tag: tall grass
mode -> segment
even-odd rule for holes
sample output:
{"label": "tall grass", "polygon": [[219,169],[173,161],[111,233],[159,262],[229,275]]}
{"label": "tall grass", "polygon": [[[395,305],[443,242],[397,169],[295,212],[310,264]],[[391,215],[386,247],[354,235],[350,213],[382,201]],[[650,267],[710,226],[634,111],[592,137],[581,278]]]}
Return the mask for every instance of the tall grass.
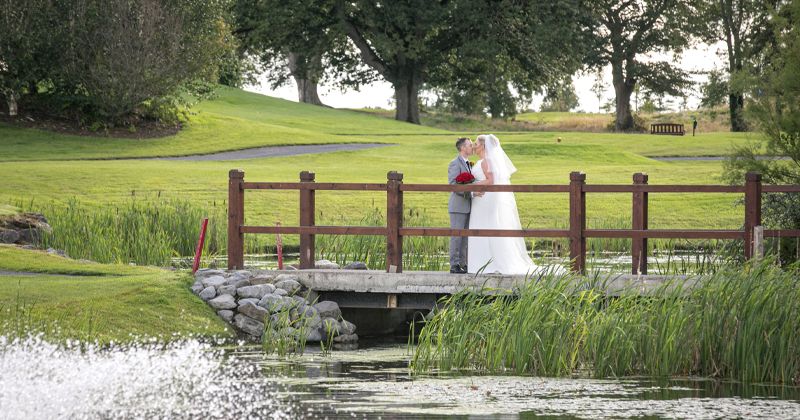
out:
{"label": "tall grass", "polygon": [[726,266],[702,280],[671,281],[643,297],[635,290],[626,291],[616,298],[607,295],[602,281],[591,283],[572,278],[545,277],[531,280],[518,291],[497,296],[464,292],[444,299],[436,314],[422,327],[411,365],[414,372],[465,370],[556,376],[585,375],[597,377],[615,377],[637,375],[660,377],[695,375],[749,382],[800,383],[800,267],[796,266],[783,270],[767,261],[756,265]]}
{"label": "tall grass", "polygon": [[[364,262],[371,269],[386,269],[386,240],[384,236],[344,235],[318,235],[316,241],[316,247],[320,258],[328,259],[341,265],[356,261]],[[448,250],[448,238],[440,237],[403,237],[403,263],[406,270],[440,271],[450,267],[446,257]],[[335,220],[330,224],[350,224],[362,226],[385,226],[384,209],[374,208],[357,222],[351,222],[344,218]],[[424,212],[410,207],[404,215],[404,226],[433,226],[430,217]]]}
{"label": "tall grass", "polygon": [[26,210],[44,213],[53,230],[39,238],[39,246],[65,250],[71,258],[86,259],[106,263],[131,263],[164,266],[170,265],[171,257],[194,255],[199,234],[201,221],[205,217],[210,217],[204,251],[206,255],[224,251],[226,222],[224,207],[212,207],[210,212],[188,200],[172,199],[147,199],[133,198],[123,203],[99,207],[89,206],[72,197],[63,204],[52,202],[46,204],[30,203],[25,204]]}

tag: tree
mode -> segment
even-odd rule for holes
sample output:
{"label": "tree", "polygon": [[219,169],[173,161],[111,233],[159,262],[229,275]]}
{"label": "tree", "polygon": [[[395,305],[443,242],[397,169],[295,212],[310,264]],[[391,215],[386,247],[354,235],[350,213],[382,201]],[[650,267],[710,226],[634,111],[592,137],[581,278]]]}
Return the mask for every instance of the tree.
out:
{"label": "tree", "polygon": [[[56,75],[60,80],[60,88],[79,97],[85,112],[89,112],[106,123],[125,123],[143,107],[172,108],[172,101],[181,95],[180,89],[201,79],[214,84],[218,79],[218,64],[226,49],[225,36],[229,31],[224,15],[227,5],[226,0],[191,0],[180,2],[166,2],[159,0],[76,0],[68,7],[64,7],[64,21],[69,23],[63,50],[63,72]],[[158,114],[166,109],[157,109]]]}
{"label": "tree", "polygon": [[720,70],[712,70],[708,75],[708,81],[701,86],[701,107],[712,108],[723,104],[726,102],[729,91],[728,82]]}
{"label": "tree", "polygon": [[[164,120],[178,118],[178,102],[184,101],[190,87],[199,86],[198,81],[216,83],[221,58],[229,47],[229,29],[227,25],[227,0],[186,0],[179,2],[156,0],[34,0],[21,2],[10,1],[3,4],[0,26],[0,83],[11,109],[22,94],[55,115],[72,117],[84,123],[107,125],[121,124],[130,125],[145,114]],[[40,85],[47,88],[43,92],[37,92]]]}
{"label": "tree", "polygon": [[597,97],[599,110],[602,110],[603,106],[603,99],[605,91],[605,84],[603,80],[603,69],[601,68],[596,69],[594,81],[591,90],[595,95]]}
{"label": "tree", "polygon": [[292,78],[297,86],[299,102],[322,105],[318,92],[318,84],[324,80],[335,83],[344,88],[353,87],[374,80],[375,74],[359,66],[360,61],[338,24],[338,18],[334,12],[335,1],[329,0],[298,0],[289,2],[278,0],[238,0],[235,5],[236,33],[240,39],[245,53],[254,56],[270,78],[273,88],[285,85]]}
{"label": "tree", "polygon": [[[794,0],[780,8],[781,15],[772,14],[776,44],[765,52],[771,56],[761,81],[750,93],[754,99],[753,113],[764,136],[767,156],[759,156],[763,144],[755,143],[736,148],[724,164],[724,176],[732,185],[741,183],[745,173],[751,171],[762,172],[764,182],[775,184],[800,184],[800,74],[797,70],[800,65],[800,0]],[[800,228],[800,193],[778,193],[764,195],[763,214],[765,224],[772,227],[795,229]],[[800,254],[796,248],[781,254],[783,258],[796,258]],[[780,240],[783,250],[797,245],[795,241]],[[789,161],[780,158],[785,156]]]}
{"label": "tree", "polygon": [[58,57],[57,50],[51,41],[60,35],[62,28],[55,16],[54,6],[51,1],[42,0],[19,1],[15,0],[0,0],[0,72],[0,91],[7,103],[10,117],[17,116],[18,102],[22,94],[36,89],[36,83],[58,65],[54,57]]}
{"label": "tree", "polygon": [[593,3],[596,22],[593,32],[594,39],[592,51],[586,56],[586,64],[591,67],[600,68],[611,64],[616,106],[615,131],[626,131],[635,127],[629,100],[636,86],[640,83],[653,92],[679,96],[690,83],[687,73],[666,61],[644,61],[644,56],[654,53],[680,53],[689,43],[689,38],[694,29],[692,17],[696,13],[686,0],[633,0],[629,1],[597,0]]}
{"label": "tree", "polygon": [[[360,52],[363,61],[395,88],[396,119],[419,124],[418,94],[423,85],[437,87],[449,83],[444,75],[450,74],[457,80],[465,76],[486,81],[485,92],[493,94],[490,107],[506,107],[509,82],[527,87],[562,76],[564,68],[572,67],[581,52],[580,17],[584,10],[576,0],[563,1],[557,4],[542,0],[530,1],[503,0],[491,3],[475,0],[432,1],[416,0],[381,2],[362,0],[349,1],[337,0],[335,10],[344,31]],[[493,79],[485,76],[490,72],[499,76]],[[468,61],[477,57],[474,63]]]}
{"label": "tree", "polygon": [[579,106],[579,101],[573,85],[571,79],[567,78],[556,82],[547,87],[545,97],[539,112],[568,112]]}
{"label": "tree", "polygon": [[[786,2],[779,0],[703,0],[701,4],[701,21],[705,22],[704,37],[710,44],[722,40],[726,46],[728,82],[728,102],[732,131],[746,131],[748,127],[744,115],[745,96],[746,86],[749,82],[748,73],[755,73],[759,58],[768,46],[773,42],[772,13],[781,4]],[[743,79],[742,83],[735,82]]]}

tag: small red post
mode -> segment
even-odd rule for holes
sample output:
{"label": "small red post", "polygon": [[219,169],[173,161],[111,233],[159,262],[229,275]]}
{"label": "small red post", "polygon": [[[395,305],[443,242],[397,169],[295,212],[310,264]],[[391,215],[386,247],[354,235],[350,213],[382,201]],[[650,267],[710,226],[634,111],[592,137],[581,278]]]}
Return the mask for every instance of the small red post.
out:
{"label": "small red post", "polygon": [[[278,268],[279,270],[283,270],[283,249],[282,238],[280,233],[276,233],[276,248],[277,252]],[[276,222],[276,226],[279,227],[281,226],[281,222]]]}
{"label": "small red post", "polygon": [[198,270],[202,254],[207,228],[208,222],[208,218],[204,218],[201,225],[201,229],[199,238],[196,249],[195,256],[193,264],[192,273],[194,274]]}

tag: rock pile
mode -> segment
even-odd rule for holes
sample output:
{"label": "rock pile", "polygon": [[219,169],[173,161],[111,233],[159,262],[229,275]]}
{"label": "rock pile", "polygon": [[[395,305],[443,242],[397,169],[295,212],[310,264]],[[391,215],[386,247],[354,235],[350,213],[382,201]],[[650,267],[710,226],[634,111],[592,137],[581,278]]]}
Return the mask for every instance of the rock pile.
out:
{"label": "rock pile", "polygon": [[36,213],[22,213],[9,216],[0,217],[0,243],[7,244],[34,244],[43,233],[51,231],[51,227],[43,215]]}
{"label": "rock pile", "polygon": [[[218,315],[231,324],[247,338],[254,341],[294,338],[308,342],[319,342],[331,339],[335,343],[355,343],[358,339],[355,325],[343,319],[338,303],[330,301],[314,302],[309,299],[309,293],[300,282],[298,276],[291,274],[271,274],[267,272],[254,273],[246,270],[230,271],[203,269],[196,273],[195,282],[191,287],[192,291],[216,310]],[[265,326],[269,326],[268,336],[265,336]]]}

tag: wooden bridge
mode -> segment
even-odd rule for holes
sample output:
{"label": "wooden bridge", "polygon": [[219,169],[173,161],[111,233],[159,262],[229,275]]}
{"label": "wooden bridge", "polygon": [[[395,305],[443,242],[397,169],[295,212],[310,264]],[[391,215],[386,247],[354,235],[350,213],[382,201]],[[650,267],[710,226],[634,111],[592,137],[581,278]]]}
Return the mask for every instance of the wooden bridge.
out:
{"label": "wooden bridge", "polygon": [[[800,237],[800,229],[765,230],[761,228],[761,207],[762,195],[768,193],[800,193],[800,185],[763,185],[759,173],[747,173],[743,185],[649,185],[647,173],[634,173],[632,184],[624,185],[605,184],[595,185],[586,183],[586,175],[581,172],[571,172],[568,185],[474,185],[404,184],[402,173],[392,171],[387,173],[387,183],[317,183],[313,172],[304,171],[300,173],[300,182],[246,182],[242,170],[231,170],[229,174],[228,241],[228,269],[243,269],[244,234],[300,234],[300,269],[314,269],[315,235],[325,234],[346,235],[378,235],[386,237],[387,273],[403,273],[403,236],[479,236],[569,238],[571,267],[575,273],[586,274],[586,238],[631,238],[632,275],[646,275],[648,266],[647,243],[648,238],[703,239],[743,239],[743,252],[746,259],[752,258],[758,251],[761,237]],[[449,193],[455,191],[569,194],[569,229],[522,229],[518,230],[454,229],[443,227],[403,227],[403,193],[408,192],[428,192]],[[721,193],[744,194],[743,230],[688,229],[648,229],[648,199],[650,193]],[[386,226],[317,226],[315,222],[315,191],[386,191]],[[247,190],[299,190],[299,226],[254,226],[245,224],[244,196]],[[586,229],[586,193],[611,193],[630,194],[632,206],[632,225],[630,229]]]}

